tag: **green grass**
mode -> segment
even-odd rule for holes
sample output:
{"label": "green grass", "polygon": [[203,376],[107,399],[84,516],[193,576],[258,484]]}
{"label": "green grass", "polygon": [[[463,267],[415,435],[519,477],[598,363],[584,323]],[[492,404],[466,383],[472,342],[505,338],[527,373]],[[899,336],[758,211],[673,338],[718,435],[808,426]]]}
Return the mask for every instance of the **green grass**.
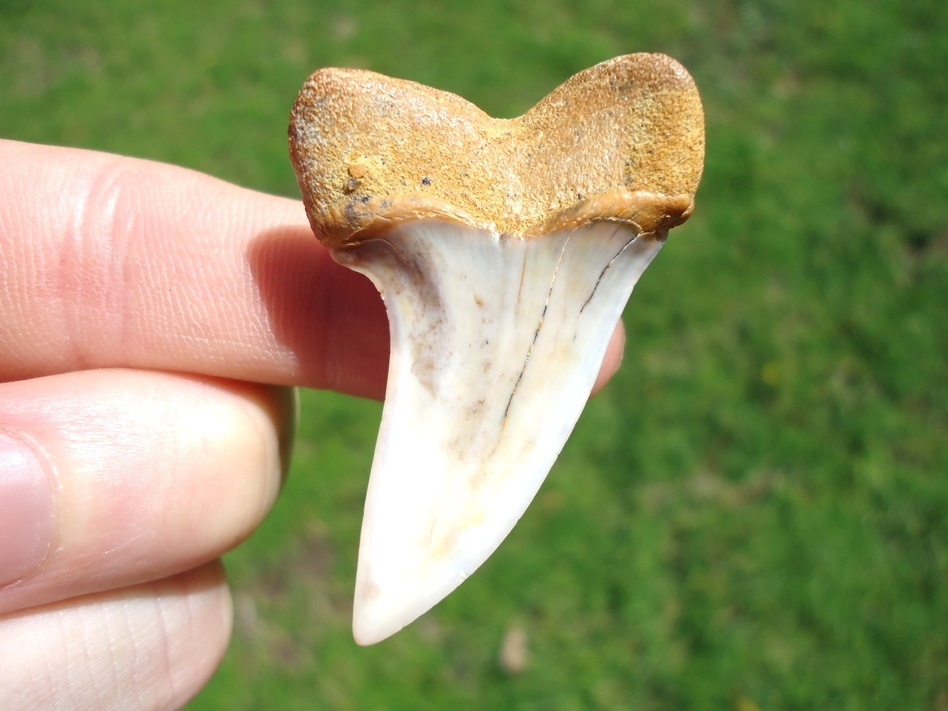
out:
{"label": "green grass", "polygon": [[[698,81],[707,112],[708,162],[694,217],[674,234],[635,292],[626,316],[630,337],[623,371],[588,407],[560,460],[521,524],[481,571],[422,620],[383,644],[362,650],[351,642],[349,620],[361,506],[381,406],[329,393],[305,392],[299,447],[285,494],[258,534],[227,558],[238,610],[234,642],[220,671],[192,709],[761,709],[948,709],[948,140],[944,126],[948,95],[948,11],[941,0],[895,1],[671,3],[621,0],[342,3],[160,0],[150,3],[0,0],[0,135],[92,147],[176,162],[269,192],[297,194],[285,147],[287,111],[308,71],[324,65],[362,66],[456,91],[497,115],[517,115],[572,73],[610,56],[638,50],[663,51],[683,60]],[[515,624],[527,633],[531,660],[522,675],[505,675],[495,661],[504,631]]]}

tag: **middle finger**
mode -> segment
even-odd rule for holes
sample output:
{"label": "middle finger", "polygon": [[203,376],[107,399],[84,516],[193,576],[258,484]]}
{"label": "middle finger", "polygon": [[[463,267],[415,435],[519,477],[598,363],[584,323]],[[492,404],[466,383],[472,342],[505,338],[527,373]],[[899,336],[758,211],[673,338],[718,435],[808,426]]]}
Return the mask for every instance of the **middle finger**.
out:
{"label": "middle finger", "polygon": [[[271,506],[280,486],[293,429],[296,402],[290,389],[148,371],[94,369],[0,385],[0,430],[10,442],[19,442],[34,453],[51,482],[52,512],[50,531],[47,546],[27,546],[39,560],[4,566],[0,556],[0,613],[74,596],[157,579],[196,567],[233,547],[251,532]],[[1,496],[0,509],[16,510],[15,497]]]}

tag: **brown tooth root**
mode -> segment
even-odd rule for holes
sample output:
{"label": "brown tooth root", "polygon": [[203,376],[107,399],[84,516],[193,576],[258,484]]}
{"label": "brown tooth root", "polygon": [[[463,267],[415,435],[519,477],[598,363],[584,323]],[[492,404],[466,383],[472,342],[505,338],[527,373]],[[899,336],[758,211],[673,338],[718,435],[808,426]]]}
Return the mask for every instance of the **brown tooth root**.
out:
{"label": "brown tooth root", "polygon": [[289,132],[290,152],[312,229],[340,263],[367,274],[385,296],[392,334],[389,384],[367,497],[356,586],[354,632],[359,643],[373,643],[393,633],[442,599],[489,556],[522,514],[545,477],[583,408],[614,326],[637,279],[663,243],[668,230],[689,218],[703,167],[704,135],[702,107],[692,79],[678,63],[663,54],[636,54],[611,59],[574,76],[517,119],[493,119],[457,95],[361,70],[323,69],[308,78],[292,110]]}
{"label": "brown tooth root", "polygon": [[625,221],[638,212],[644,232],[675,226],[687,216],[702,172],[704,144],[703,111],[692,79],[678,63],[664,55],[634,54],[604,62],[572,77],[520,118],[495,120],[461,97],[409,81],[389,78],[363,70],[326,69],[315,72],[306,82],[293,109],[289,131],[291,152],[312,226],[323,242],[334,247],[351,245],[397,221],[418,218],[446,218],[500,234],[535,237],[555,229],[602,219]]}

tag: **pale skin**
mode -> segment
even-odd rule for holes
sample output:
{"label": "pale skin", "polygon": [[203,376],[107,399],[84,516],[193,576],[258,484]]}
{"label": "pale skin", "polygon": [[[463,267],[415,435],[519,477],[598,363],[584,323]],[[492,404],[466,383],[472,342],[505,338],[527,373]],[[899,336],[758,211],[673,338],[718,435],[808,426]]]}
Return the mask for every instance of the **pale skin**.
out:
{"label": "pale skin", "polygon": [[[174,166],[93,152],[0,140],[0,440],[0,568],[0,708],[179,708],[207,682],[223,654],[231,632],[231,598],[219,557],[249,536],[272,506],[287,468],[296,416],[295,386],[329,389],[362,397],[383,398],[388,354],[387,322],[380,297],[365,278],[335,264],[312,234],[299,201],[262,194]],[[619,367],[625,334],[618,324],[596,384],[599,389]],[[20,449],[36,457],[39,485],[23,484],[5,463],[18,461]],[[30,503],[24,495],[40,486],[48,495]]]}

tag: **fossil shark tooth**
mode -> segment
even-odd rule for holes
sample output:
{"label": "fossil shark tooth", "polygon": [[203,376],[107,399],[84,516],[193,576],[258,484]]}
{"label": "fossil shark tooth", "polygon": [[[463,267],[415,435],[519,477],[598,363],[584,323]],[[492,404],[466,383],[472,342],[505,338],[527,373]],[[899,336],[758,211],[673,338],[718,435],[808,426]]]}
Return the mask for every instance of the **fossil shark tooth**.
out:
{"label": "fossil shark tooth", "polygon": [[665,55],[633,54],[606,61],[570,78],[519,119],[493,119],[457,95],[362,70],[323,69],[308,78],[292,110],[289,134],[291,156],[312,228],[339,263],[367,275],[381,291],[389,316],[392,348],[386,397],[366,499],[355,592],[353,630],[357,643],[370,645],[391,635],[438,603],[488,558],[523,514],[559,454],[587,400],[613,330],[639,276],[664,243],[668,230],[688,218],[703,167],[704,136],[702,107],[692,79],[681,65]]}

